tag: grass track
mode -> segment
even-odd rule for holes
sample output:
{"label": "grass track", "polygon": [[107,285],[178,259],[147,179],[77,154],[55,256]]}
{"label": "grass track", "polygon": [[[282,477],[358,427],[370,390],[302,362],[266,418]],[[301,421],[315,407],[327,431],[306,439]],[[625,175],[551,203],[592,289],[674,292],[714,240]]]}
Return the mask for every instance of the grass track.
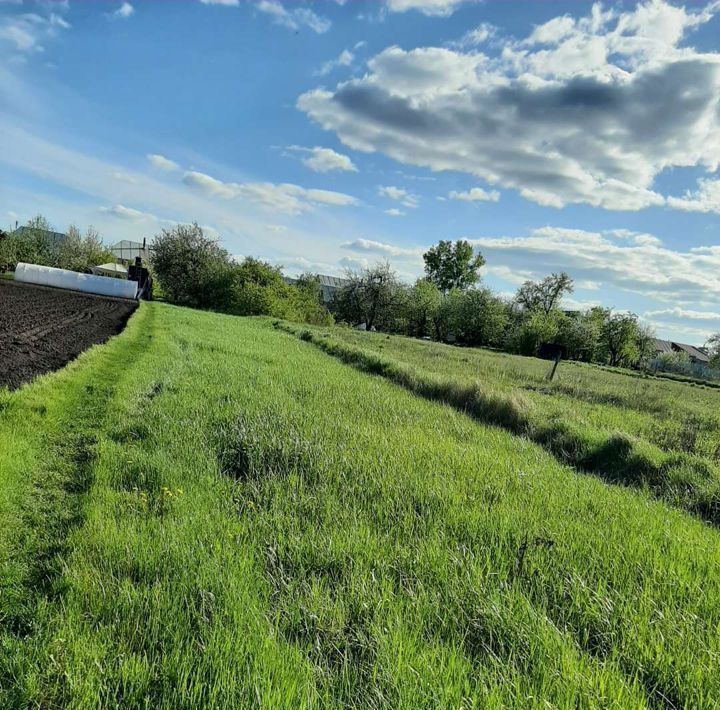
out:
{"label": "grass track", "polygon": [[[500,429],[480,425],[449,407],[419,399],[384,380],[358,372],[260,320],[241,319],[146,303],[121,336],[89,352],[71,367],[2,399],[0,434],[16,432],[0,481],[3,519],[30,533],[38,528],[18,511],[32,500],[31,487],[55,461],[50,447],[72,421],[77,436],[93,431],[92,456],[70,464],[63,478],[90,484],[68,489],[49,506],[54,515],[68,504],[82,515],[55,532],[52,595],[21,582],[36,562],[34,546],[3,556],[2,583],[16,579],[16,606],[33,610],[30,631],[2,645],[0,705],[63,705],[72,707],[331,706],[486,706],[628,707],[663,706],[713,707],[720,694],[720,539],[717,531],[646,496],[577,475],[535,445]],[[87,383],[113,380],[92,416],[77,418],[90,400]],[[47,401],[47,412],[21,431],[18,422]]]}

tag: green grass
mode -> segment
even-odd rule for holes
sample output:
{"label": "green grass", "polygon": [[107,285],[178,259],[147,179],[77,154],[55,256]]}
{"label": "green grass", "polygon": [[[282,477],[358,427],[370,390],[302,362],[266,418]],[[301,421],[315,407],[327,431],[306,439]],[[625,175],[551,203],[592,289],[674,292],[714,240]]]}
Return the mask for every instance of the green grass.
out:
{"label": "green grass", "polygon": [[443,707],[714,707],[720,694],[720,531],[639,492],[578,474],[528,439],[473,419],[452,407],[419,397],[381,377],[362,373],[262,319],[242,319],[150,303],[142,305],[122,335],[86,353],[70,367],[2,398],[0,408],[0,522],[11,524],[17,535],[2,542],[1,583],[13,593],[3,600],[0,654],[0,707],[296,707],[300,706]]}
{"label": "green grass", "polygon": [[277,322],[276,326],[367,372],[379,374],[426,398],[446,402],[482,421],[505,427],[544,446],[562,461],[615,482],[646,488],[654,495],[716,524],[720,523],[720,424],[718,413],[720,394],[711,388],[706,389],[649,377],[643,378],[579,363],[563,363],[553,383],[547,382],[550,362],[479,349],[462,349],[406,338],[352,331],[348,329],[310,329]]}

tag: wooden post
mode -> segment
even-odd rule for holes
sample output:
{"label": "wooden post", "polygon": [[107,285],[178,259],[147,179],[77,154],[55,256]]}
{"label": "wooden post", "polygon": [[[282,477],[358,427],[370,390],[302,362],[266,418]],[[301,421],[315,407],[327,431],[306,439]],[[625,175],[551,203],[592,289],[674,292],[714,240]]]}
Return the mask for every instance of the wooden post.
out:
{"label": "wooden post", "polygon": [[554,360],[553,366],[552,366],[551,370],[546,378],[551,382],[552,382],[556,372],[558,366],[561,359],[561,353],[559,350]]}

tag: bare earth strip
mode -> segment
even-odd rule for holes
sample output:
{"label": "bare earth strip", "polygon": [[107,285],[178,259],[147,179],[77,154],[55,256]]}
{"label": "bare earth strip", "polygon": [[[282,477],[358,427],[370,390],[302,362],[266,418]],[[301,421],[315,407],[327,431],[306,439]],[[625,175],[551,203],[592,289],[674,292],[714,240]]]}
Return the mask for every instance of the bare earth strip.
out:
{"label": "bare earth strip", "polygon": [[135,302],[51,288],[33,286],[10,281],[0,281],[0,385],[14,389],[37,376],[60,368],[90,346],[105,341],[122,330],[136,306]]}

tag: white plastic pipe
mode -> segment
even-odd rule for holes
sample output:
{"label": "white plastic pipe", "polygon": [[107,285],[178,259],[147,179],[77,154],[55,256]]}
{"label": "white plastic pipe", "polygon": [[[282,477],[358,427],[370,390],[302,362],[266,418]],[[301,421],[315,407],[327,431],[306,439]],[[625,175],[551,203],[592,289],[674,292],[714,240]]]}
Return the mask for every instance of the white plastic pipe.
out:
{"label": "white plastic pipe", "polygon": [[24,263],[18,263],[15,272],[15,280],[36,285],[48,286],[112,297],[136,299],[138,282],[109,277],[86,274],[56,268]]}

